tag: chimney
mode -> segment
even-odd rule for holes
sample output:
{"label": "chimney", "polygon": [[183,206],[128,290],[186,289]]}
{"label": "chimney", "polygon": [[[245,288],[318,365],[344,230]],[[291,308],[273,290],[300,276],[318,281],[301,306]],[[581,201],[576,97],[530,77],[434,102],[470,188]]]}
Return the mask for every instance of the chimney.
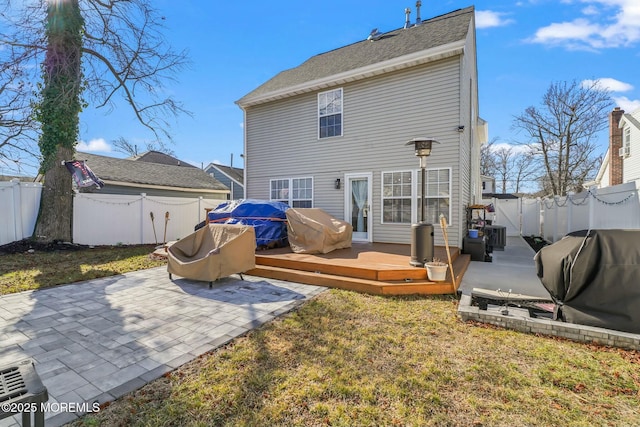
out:
{"label": "chimney", "polygon": [[417,12],[416,20],[416,24],[414,25],[419,25],[421,24],[420,9],[421,5],[421,1],[419,0],[417,0],[416,5],[416,14]]}
{"label": "chimney", "polygon": [[407,8],[405,9],[406,19],[404,27],[406,29],[410,27],[411,26],[410,19],[410,15],[411,11],[410,8]]}
{"label": "chimney", "polygon": [[623,157],[619,156],[619,150],[623,145],[623,129],[619,129],[619,123],[625,111],[616,106],[613,111],[609,115],[609,185],[611,186],[621,184],[623,183]]}

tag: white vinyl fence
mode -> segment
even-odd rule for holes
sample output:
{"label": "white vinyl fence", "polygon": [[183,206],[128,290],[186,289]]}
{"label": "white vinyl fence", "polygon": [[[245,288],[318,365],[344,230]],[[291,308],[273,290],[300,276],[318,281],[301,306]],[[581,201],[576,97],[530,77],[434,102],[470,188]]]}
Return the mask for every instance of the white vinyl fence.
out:
{"label": "white vinyl fence", "polygon": [[548,241],[555,242],[570,232],[588,229],[640,229],[640,193],[635,182],[598,189],[593,188],[583,192],[562,197],[530,199],[525,198],[517,200],[492,199],[495,209],[493,219],[495,224],[507,226],[507,235],[543,236]]}
{"label": "white vinyl fence", "polygon": [[0,245],[6,244],[29,237],[33,234],[38,213],[42,188],[41,183],[25,182],[21,182],[17,179],[7,182],[0,182]]}
{"label": "white vinyl fence", "polygon": [[571,194],[567,196],[541,200],[543,215],[541,223],[544,238],[552,242],[557,241],[568,233],[579,230],[588,229],[640,229],[640,201],[638,189],[635,182],[598,189],[593,189],[577,194]]}
{"label": "white vinyl fence", "polygon": [[[74,243],[92,245],[141,244],[156,244],[180,239],[194,232],[194,227],[206,218],[205,208],[214,208],[227,201],[199,198],[183,198],[140,195],[79,194],[74,197],[73,237]],[[150,214],[153,213],[153,222]]]}

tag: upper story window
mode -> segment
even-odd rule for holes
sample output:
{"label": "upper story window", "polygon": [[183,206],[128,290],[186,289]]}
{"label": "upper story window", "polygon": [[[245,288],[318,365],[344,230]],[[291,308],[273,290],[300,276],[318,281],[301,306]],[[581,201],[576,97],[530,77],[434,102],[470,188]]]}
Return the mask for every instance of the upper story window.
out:
{"label": "upper story window", "polygon": [[324,138],[338,136],[342,136],[342,105],[343,90],[342,88],[319,93],[318,98],[319,135],[319,138]]}
{"label": "upper story window", "polygon": [[630,127],[626,127],[625,129],[624,136],[624,145],[629,146],[631,142],[631,129]]}

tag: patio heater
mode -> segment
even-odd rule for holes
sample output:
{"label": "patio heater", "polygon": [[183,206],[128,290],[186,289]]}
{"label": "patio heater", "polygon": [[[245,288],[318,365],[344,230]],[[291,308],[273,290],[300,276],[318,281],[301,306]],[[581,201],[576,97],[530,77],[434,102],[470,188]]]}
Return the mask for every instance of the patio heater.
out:
{"label": "patio heater", "polygon": [[425,222],[426,202],[425,198],[426,194],[426,162],[427,158],[431,153],[433,143],[440,143],[432,138],[417,137],[407,142],[405,145],[413,145],[415,150],[415,155],[420,158],[421,178],[421,197],[420,222],[416,224],[412,224],[411,249],[411,256],[410,265],[417,267],[424,267],[425,263],[432,261],[434,253],[434,225]]}

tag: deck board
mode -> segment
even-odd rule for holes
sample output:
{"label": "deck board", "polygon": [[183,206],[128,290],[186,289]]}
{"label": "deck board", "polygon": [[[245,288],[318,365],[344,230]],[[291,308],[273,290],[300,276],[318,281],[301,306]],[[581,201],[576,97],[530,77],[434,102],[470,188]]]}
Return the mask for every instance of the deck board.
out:
{"label": "deck board", "polygon": [[[336,250],[327,254],[294,254],[289,247],[266,250],[256,252],[256,268],[247,272],[248,274],[315,285],[339,288],[382,295],[427,294],[450,294],[455,293],[449,270],[445,282],[429,282],[425,268],[410,266],[411,250],[410,245],[380,243],[354,243],[351,248]],[[470,256],[461,254],[458,248],[450,248],[457,290],[470,261]],[[434,257],[446,262],[447,256],[445,247],[434,247]]]}

